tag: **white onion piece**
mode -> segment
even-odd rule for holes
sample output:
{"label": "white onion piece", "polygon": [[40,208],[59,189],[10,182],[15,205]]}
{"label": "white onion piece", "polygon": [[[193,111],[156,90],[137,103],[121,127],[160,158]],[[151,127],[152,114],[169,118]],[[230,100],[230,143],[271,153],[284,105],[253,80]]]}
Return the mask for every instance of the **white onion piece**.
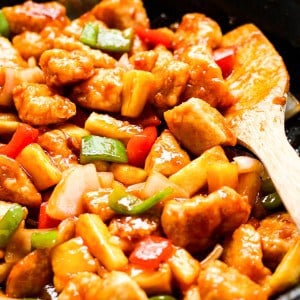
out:
{"label": "white onion piece", "polygon": [[15,76],[15,69],[11,68],[5,68],[5,81],[3,86],[1,87],[0,92],[0,106],[7,106],[5,107],[11,106],[12,102],[12,92],[14,87],[16,83]]}
{"label": "white onion piece", "polygon": [[223,252],[223,248],[220,244],[216,244],[216,245],[212,251],[200,262],[201,265],[204,269],[207,264],[220,258]]}
{"label": "white onion piece", "polygon": [[238,172],[239,174],[253,172],[261,173],[264,169],[263,165],[259,160],[252,157],[246,156],[237,156],[232,159],[237,163],[238,168]]}
{"label": "white onion piece", "polygon": [[28,68],[13,68],[5,67],[4,76],[5,74],[4,84],[0,89],[0,106],[3,106],[8,107],[12,105],[12,95],[14,87],[20,83],[25,82],[30,82],[43,83],[44,81],[44,76],[43,72],[39,67],[35,66],[36,67]]}
{"label": "white onion piece", "polygon": [[78,165],[71,168],[67,170],[63,173],[63,177],[59,183],[55,187],[48,201],[47,210],[48,215],[55,219],[61,220],[65,219],[69,217],[77,216],[83,212],[83,202],[82,198],[83,194],[90,191],[94,191],[99,190],[100,186],[97,172],[94,164],[89,164],[85,165]]}
{"label": "white onion piece", "polygon": [[152,196],[156,193],[162,190],[167,187],[171,187],[173,188],[173,192],[170,196],[170,197],[183,198],[189,198],[189,196],[187,192],[177,185],[173,183],[166,177],[160,173],[156,172],[152,172],[148,177],[145,183],[145,184],[144,188],[142,192],[143,198],[147,198]]}

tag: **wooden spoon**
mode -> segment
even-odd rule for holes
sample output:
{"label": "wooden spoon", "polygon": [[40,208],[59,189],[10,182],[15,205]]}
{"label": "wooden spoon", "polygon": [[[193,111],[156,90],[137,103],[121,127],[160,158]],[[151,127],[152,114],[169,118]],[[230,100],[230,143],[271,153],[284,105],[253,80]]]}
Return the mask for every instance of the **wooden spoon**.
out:
{"label": "wooden spoon", "polygon": [[300,231],[300,158],[296,152],[291,146],[286,138],[284,126],[284,117],[289,78],[283,60],[260,30],[251,24],[246,24],[230,32],[224,36],[224,46],[236,45],[236,64],[233,72],[227,80],[228,86],[231,91],[237,98],[238,102],[228,110],[225,114],[238,139],[239,143],[251,150],[262,161],[278,192],[287,210]]}

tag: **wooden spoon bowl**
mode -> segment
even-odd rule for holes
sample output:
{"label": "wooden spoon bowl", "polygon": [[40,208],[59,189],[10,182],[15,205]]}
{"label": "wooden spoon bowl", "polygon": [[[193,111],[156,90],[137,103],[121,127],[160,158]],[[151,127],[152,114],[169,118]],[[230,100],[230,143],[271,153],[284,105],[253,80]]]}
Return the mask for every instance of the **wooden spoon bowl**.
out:
{"label": "wooden spoon bowl", "polygon": [[239,101],[225,113],[226,118],[237,136],[239,143],[251,150],[263,163],[277,190],[287,210],[300,230],[300,158],[296,152],[291,146],[286,138],[284,125],[286,98],[289,85],[289,77],[282,59],[273,46],[257,27],[251,24],[247,24],[232,31],[224,36],[224,46],[236,46],[236,64],[233,72],[227,80],[228,88]]}

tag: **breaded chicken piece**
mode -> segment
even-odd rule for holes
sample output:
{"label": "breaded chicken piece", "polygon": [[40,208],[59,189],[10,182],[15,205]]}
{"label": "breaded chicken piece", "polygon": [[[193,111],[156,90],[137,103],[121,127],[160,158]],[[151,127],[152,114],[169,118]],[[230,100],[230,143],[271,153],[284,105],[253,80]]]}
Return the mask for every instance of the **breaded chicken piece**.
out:
{"label": "breaded chicken piece", "polygon": [[190,162],[189,156],[186,151],[182,149],[177,141],[170,131],[166,129],[161,134],[156,140],[149,153],[146,159],[145,164],[145,170],[149,173],[154,170],[168,177],[169,176],[175,173],[186,165]]}
{"label": "breaded chicken piece", "polygon": [[40,58],[39,63],[45,75],[46,83],[50,86],[57,86],[68,85],[85,80],[91,77],[94,73],[94,61],[92,57],[87,54],[89,53],[78,50],[75,50],[71,52],[61,49],[53,49],[45,51]]}
{"label": "breaded chicken piece", "polygon": [[189,78],[185,90],[181,96],[181,100],[184,101],[192,97],[200,98],[208,102],[211,106],[223,108],[228,107],[234,104],[236,100],[230,92],[223,77],[221,69],[214,60],[210,50],[206,45],[197,44],[186,48],[179,54],[174,56],[179,60],[189,65]]}
{"label": "breaded chicken piece", "polygon": [[41,195],[37,190],[24,171],[21,167],[15,160],[8,157],[4,155],[0,155],[0,199],[7,201],[18,203],[24,205],[31,207],[38,207],[41,203],[42,199]]}
{"label": "breaded chicken piece", "polygon": [[150,98],[150,102],[155,106],[159,108],[169,108],[174,106],[179,103],[180,96],[184,90],[187,82],[189,78],[189,67],[186,63],[179,61],[174,58],[172,53],[163,46],[158,46],[154,51],[158,53],[157,59],[152,71],[155,77],[155,84],[156,86],[153,92],[153,96]]}
{"label": "breaded chicken piece", "polygon": [[271,271],[263,265],[263,254],[262,249],[261,238],[259,234],[252,225],[248,224],[243,224],[238,228],[236,229],[231,237],[226,241],[222,257],[223,261],[229,266],[236,268],[240,273],[245,275],[258,284],[262,284],[266,280],[267,276],[271,275]]}
{"label": "breaded chicken piece", "polygon": [[271,270],[275,269],[278,264],[286,253],[295,243],[300,237],[297,228],[295,224],[288,213],[284,212],[280,212],[271,215],[262,220],[257,230],[261,237],[263,254],[265,263]]}
{"label": "breaded chicken piece", "polygon": [[53,1],[51,2],[39,3],[31,1],[26,1],[22,4],[12,6],[8,6],[1,9],[3,13],[7,19],[10,26],[10,30],[13,35],[21,33],[25,31],[30,31],[39,32],[47,26],[55,26],[61,28],[65,27],[69,23],[69,19],[66,15],[66,7],[58,2]]}
{"label": "breaded chicken piece", "polygon": [[38,61],[42,53],[47,50],[53,48],[53,44],[54,40],[57,36],[61,35],[61,32],[59,28],[50,26],[47,26],[39,33],[31,31],[25,31],[13,37],[12,41],[13,45],[19,52],[23,59],[27,60],[31,57],[33,57]]}
{"label": "breaded chicken piece", "polygon": [[19,117],[22,121],[32,125],[40,126],[59,123],[69,119],[76,114],[76,106],[68,98],[61,96],[50,89],[46,84],[30,83],[23,83],[14,88],[13,94],[13,98],[15,106],[18,112]]}
{"label": "breaded chicken piece", "polygon": [[198,98],[192,98],[187,101],[165,112],[164,115],[168,127],[171,132],[182,145],[191,152],[196,155],[200,155],[206,150],[218,145],[227,145],[234,146],[236,143],[236,138],[226,122],[225,119],[219,111],[211,106],[206,102]]}
{"label": "breaded chicken piece", "polygon": [[214,261],[211,261],[207,267],[201,271],[198,280],[198,286],[201,296],[201,300],[210,300],[214,299],[231,300],[235,299],[252,300],[267,300],[268,298],[267,292],[257,284],[252,281],[246,276],[240,273],[233,267],[229,267],[224,263],[218,260]]}
{"label": "breaded chicken piece", "polygon": [[184,15],[175,33],[173,44],[173,48],[177,54],[181,52],[185,49],[193,45],[202,44],[212,49],[217,47],[221,44],[222,40],[222,32],[220,27],[218,23],[213,20],[205,15],[200,13],[189,13]]}
{"label": "breaded chicken piece", "polygon": [[95,74],[89,79],[75,86],[72,91],[71,98],[82,106],[90,109],[101,110],[109,112],[119,112],[121,108],[121,97],[123,86],[123,77],[124,69],[120,68],[108,69],[104,69],[100,68],[95,70]]}
{"label": "breaded chicken piece", "polygon": [[85,52],[87,56],[92,58],[93,62],[94,68],[114,68],[116,64],[116,60],[111,56],[109,54],[105,53],[100,50],[96,49],[91,49],[89,46],[85,45],[76,39],[76,38],[63,35],[60,35],[53,40],[53,47],[58,49],[62,49],[68,51],[80,50],[82,53]]}
{"label": "breaded chicken piece", "polygon": [[204,250],[211,246],[216,240],[220,236],[228,234],[232,232],[242,224],[247,221],[251,210],[246,197],[242,197],[232,189],[228,187],[224,187],[206,196],[199,195],[187,200],[171,200],[166,203],[162,212],[161,221],[163,230],[168,238],[170,238],[175,245],[186,248],[192,252],[199,252]]}
{"label": "breaded chicken piece", "polygon": [[111,28],[125,29],[131,27],[138,25],[148,28],[150,24],[146,11],[141,0],[103,0],[97,5],[92,9],[92,13],[96,16],[96,18],[102,21],[106,24]]}
{"label": "breaded chicken piece", "polygon": [[61,171],[68,169],[75,164],[78,164],[78,160],[77,157],[69,146],[68,138],[62,130],[54,129],[55,130],[50,130],[42,134],[38,138],[38,143],[47,153],[50,157],[55,166]]}

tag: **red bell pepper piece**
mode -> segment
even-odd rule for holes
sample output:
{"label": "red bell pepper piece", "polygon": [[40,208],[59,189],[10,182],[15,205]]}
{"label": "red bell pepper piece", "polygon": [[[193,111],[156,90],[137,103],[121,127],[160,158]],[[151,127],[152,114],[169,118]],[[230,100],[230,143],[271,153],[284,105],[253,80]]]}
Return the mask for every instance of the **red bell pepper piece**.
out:
{"label": "red bell pepper piece", "polygon": [[40,229],[53,228],[58,226],[61,221],[53,218],[49,216],[46,212],[46,211],[48,203],[46,200],[46,202],[42,202],[41,206],[40,204],[40,209],[38,219],[38,228]]}
{"label": "red bell pepper piece", "polygon": [[28,145],[36,141],[38,137],[39,133],[39,130],[34,128],[29,125],[24,123],[20,123],[8,144],[1,147],[0,149],[0,153],[12,158],[16,158],[17,156],[22,150],[24,148]]}
{"label": "red bell pepper piece", "polygon": [[151,148],[155,141],[157,137],[157,130],[155,126],[149,126],[144,129],[141,133],[137,134],[128,140],[126,151],[127,150],[128,163],[134,166],[140,167],[144,167],[145,160],[151,149]]}
{"label": "red bell pepper piece", "polygon": [[172,35],[160,29],[151,29],[144,27],[140,26],[136,26],[135,28],[135,32],[140,38],[142,40],[148,43],[155,45],[163,45],[167,48],[171,48],[173,40]]}
{"label": "red bell pepper piece", "polygon": [[137,124],[141,125],[143,128],[151,126],[155,126],[156,127],[160,125],[161,123],[161,121],[157,115],[151,107],[147,105],[144,109],[141,115],[137,118],[132,121],[136,124]]}
{"label": "red bell pepper piece", "polygon": [[174,249],[171,240],[158,236],[148,236],[140,241],[136,246],[132,252],[129,257],[129,261],[133,264],[146,269],[157,269],[161,263],[165,261],[170,258],[173,253]]}
{"label": "red bell pepper piece", "polygon": [[221,68],[223,77],[226,78],[232,73],[234,65],[235,52],[235,48],[233,47],[224,47],[214,50],[213,55],[213,57],[215,61],[219,66]]}

